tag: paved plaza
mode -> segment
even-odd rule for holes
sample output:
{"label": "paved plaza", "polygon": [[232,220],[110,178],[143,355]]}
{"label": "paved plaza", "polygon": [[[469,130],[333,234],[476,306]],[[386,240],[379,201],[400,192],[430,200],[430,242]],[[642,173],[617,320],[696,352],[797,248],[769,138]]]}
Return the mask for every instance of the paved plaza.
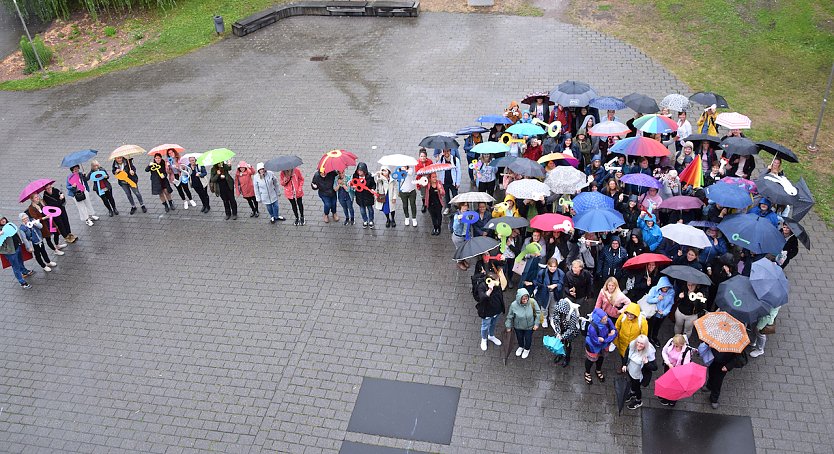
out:
{"label": "paved plaza", "polygon": [[[143,173],[139,184],[151,212],[130,216],[121,189],[114,194],[123,215],[86,227],[70,205],[72,227],[79,237],[51,274],[37,273],[28,292],[21,289],[6,269],[0,280],[0,452],[116,452],[336,453],[345,441],[441,453],[641,452],[641,410],[617,415],[612,380],[587,386],[582,378],[579,344],[570,368],[554,367],[537,334],[530,358],[502,364],[496,348],[482,353],[469,276],[455,268],[448,231],[433,238],[428,216],[419,217],[420,227],[366,230],[321,222],[321,203],[313,190],[304,188],[308,226],[270,225],[263,217],[251,220],[241,198],[239,221],[223,221],[221,200],[212,197],[213,212],[204,216],[196,209],[165,214]],[[147,148],[174,141],[192,152],[227,146],[251,164],[281,154],[299,154],[308,179],[320,154],[334,147],[354,151],[374,169],[380,155],[396,152],[414,154],[422,136],[471,124],[479,114],[500,113],[509,101],[533,90],[547,90],[568,78],[587,81],[601,94],[624,95],[637,90],[659,99],[668,93],[692,91],[636,49],[598,33],[544,18],[426,13],[415,19],[294,17],[243,38],[232,38],[175,60],[36,93],[0,93],[0,213],[17,222],[17,192],[30,180],[47,176],[63,182],[67,173],[58,167],[63,154],[82,148],[100,149],[102,162],[116,146],[130,142]],[[790,263],[791,303],[781,312],[766,354],[727,376],[718,413],[751,416],[758,453],[832,453],[834,374],[830,285],[834,277],[830,264],[834,238],[814,213],[803,221],[815,245]],[[461,388],[451,445],[433,444],[347,432],[363,376]],[[677,410],[713,412],[702,394],[678,403]],[[289,205],[281,199],[281,214],[292,217]],[[661,407],[653,396],[644,406]],[[613,379],[614,360],[605,369]],[[700,427],[688,427],[696,438]]]}

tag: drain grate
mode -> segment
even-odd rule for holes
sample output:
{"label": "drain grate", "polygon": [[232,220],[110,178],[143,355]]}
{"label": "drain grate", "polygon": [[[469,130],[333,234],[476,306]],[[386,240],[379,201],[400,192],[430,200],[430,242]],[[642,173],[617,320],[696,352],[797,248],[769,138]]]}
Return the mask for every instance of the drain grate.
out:
{"label": "drain grate", "polygon": [[328,56],[326,55],[318,55],[316,56],[310,57],[310,61],[324,61],[328,60]]}

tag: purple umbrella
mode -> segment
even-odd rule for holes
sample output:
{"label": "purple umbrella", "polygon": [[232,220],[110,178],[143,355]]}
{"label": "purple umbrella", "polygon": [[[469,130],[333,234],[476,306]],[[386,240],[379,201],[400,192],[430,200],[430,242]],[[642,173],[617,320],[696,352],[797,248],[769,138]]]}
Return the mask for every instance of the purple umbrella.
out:
{"label": "purple umbrella", "polygon": [[19,196],[19,203],[23,203],[32,195],[40,192],[47,186],[55,183],[55,180],[49,179],[38,179],[28,184],[21,192]]}
{"label": "purple umbrella", "polygon": [[738,177],[724,177],[719,181],[738,186],[750,192],[758,192],[756,183],[750,180]]}
{"label": "purple umbrella", "polygon": [[703,202],[698,198],[690,196],[674,196],[666,199],[661,202],[658,208],[662,209],[683,210],[699,209],[704,206]]}
{"label": "purple umbrella", "polygon": [[662,187],[662,185],[658,180],[651,176],[641,173],[635,173],[633,174],[627,174],[620,178],[622,182],[638,186],[653,188],[657,188],[658,189]]}

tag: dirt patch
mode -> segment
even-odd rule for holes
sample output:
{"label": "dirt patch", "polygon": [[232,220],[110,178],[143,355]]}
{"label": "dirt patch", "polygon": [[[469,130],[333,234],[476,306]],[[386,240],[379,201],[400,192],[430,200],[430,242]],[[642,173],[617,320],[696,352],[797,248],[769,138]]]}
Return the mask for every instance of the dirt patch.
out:
{"label": "dirt patch", "polygon": [[[142,23],[136,16],[142,12],[133,11],[130,15],[100,15],[98,21],[94,20],[86,13],[76,13],[67,20],[56,19],[41,36],[47,46],[51,48],[54,54],[52,63],[47,67],[47,71],[84,71],[92,69],[102,64],[120,57],[150,39],[138,24]],[[0,82],[25,78],[23,55],[19,50],[0,61]]]}
{"label": "dirt patch", "polygon": [[420,11],[439,12],[478,13],[505,14],[513,14],[533,16],[542,15],[541,10],[534,6],[527,0],[495,0],[495,5],[490,7],[469,7],[466,0],[420,0]]}

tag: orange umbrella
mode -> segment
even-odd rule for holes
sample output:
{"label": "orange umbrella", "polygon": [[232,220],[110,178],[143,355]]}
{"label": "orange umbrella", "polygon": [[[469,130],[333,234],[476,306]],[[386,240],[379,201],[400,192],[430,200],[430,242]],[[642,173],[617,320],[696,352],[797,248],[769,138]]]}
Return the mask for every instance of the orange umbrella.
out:
{"label": "orange umbrella", "polygon": [[733,317],[727,312],[720,311],[716,312],[708,313],[694,322],[695,327],[701,340],[713,348],[720,352],[726,352],[741,353],[750,342],[746,329],[744,324]]}
{"label": "orange umbrella", "polygon": [[163,156],[167,156],[167,149],[174,149],[179,155],[185,151],[184,147],[177,144],[162,144],[150,150],[147,154],[151,156],[155,155],[157,152]]}

